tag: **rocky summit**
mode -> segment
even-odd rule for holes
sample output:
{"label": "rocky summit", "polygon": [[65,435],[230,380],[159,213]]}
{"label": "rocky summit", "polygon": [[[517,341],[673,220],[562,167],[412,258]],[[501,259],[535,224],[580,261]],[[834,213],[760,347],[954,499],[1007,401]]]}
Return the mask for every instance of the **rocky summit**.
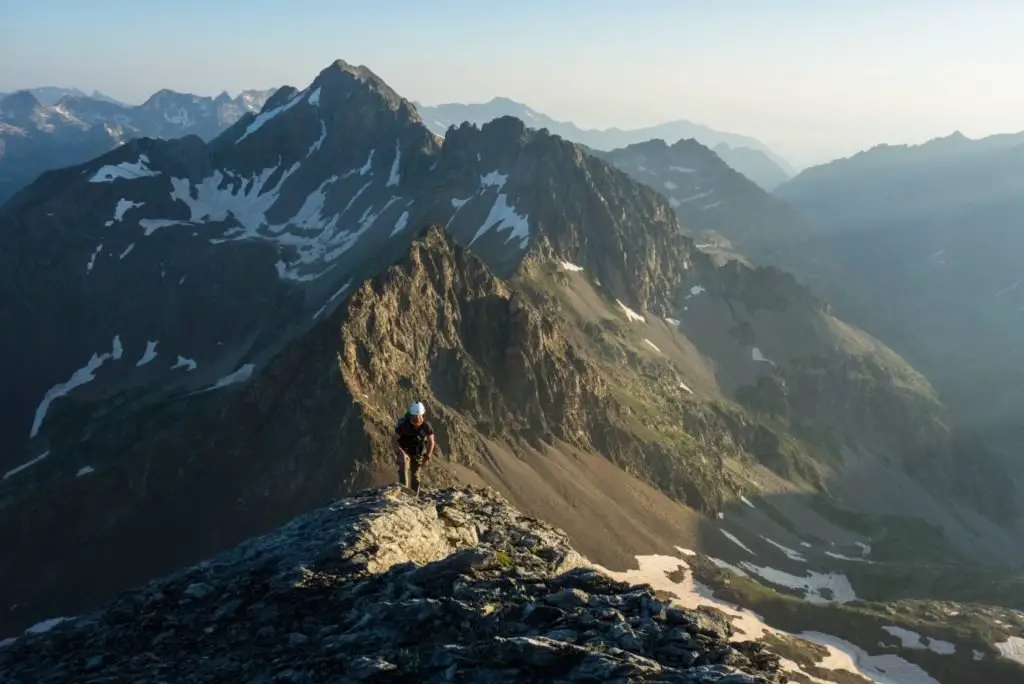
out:
{"label": "rocky summit", "polygon": [[492,490],[467,487],[438,490],[415,497],[396,486],[363,491],[295,519],[274,532],[250,540],[211,559],[124,594],[102,610],[75,618],[48,621],[0,647],[0,675],[8,683],[105,682],[418,682],[634,682],[751,684],[788,681],[779,671],[779,659],[758,642],[732,642],[730,622],[710,609],[686,610],[656,596],[650,586],[617,582],[594,568],[570,546],[562,531],[519,512]]}

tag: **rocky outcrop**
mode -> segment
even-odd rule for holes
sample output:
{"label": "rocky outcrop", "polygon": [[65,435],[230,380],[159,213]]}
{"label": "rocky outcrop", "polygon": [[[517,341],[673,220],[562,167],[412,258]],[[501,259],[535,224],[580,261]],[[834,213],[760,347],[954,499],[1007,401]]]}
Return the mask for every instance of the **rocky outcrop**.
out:
{"label": "rocky outcrop", "polygon": [[604,576],[572,549],[562,531],[522,515],[491,490],[446,489],[415,498],[395,487],[365,491],[295,519],[275,532],[248,541],[227,552],[125,594],[101,611],[40,626],[0,647],[0,670],[11,684],[114,681],[377,682],[520,682],[525,681],[762,684],[787,681],[779,669],[779,659],[758,642],[733,642],[729,620],[713,612],[684,610],[656,596],[649,585],[632,586]]}

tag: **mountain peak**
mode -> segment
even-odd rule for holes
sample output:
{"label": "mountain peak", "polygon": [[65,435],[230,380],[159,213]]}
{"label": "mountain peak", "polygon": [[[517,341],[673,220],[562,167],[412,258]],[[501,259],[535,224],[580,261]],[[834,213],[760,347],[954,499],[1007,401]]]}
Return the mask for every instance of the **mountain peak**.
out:
{"label": "mountain peak", "polygon": [[[393,90],[387,83],[366,66],[351,64],[339,58],[322,70],[310,85],[309,90],[314,93],[320,90],[322,101],[329,107],[349,107],[369,104],[375,100],[394,112],[400,112],[402,118],[408,121],[420,121],[419,116],[412,104]],[[369,95],[372,99],[366,100]]]}
{"label": "mountain peak", "polygon": [[30,90],[21,90],[10,94],[0,100],[0,110],[12,115],[17,116],[30,114],[34,111],[43,106],[39,99]]}

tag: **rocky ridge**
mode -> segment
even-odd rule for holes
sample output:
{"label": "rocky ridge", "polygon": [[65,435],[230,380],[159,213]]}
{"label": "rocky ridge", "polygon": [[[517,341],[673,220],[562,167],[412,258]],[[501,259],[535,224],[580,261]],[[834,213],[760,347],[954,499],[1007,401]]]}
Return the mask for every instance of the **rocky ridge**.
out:
{"label": "rocky ridge", "polygon": [[617,582],[591,567],[569,544],[563,532],[518,512],[492,490],[465,488],[440,490],[414,498],[395,487],[360,492],[297,518],[272,533],[250,540],[215,557],[124,594],[103,609],[77,618],[52,621],[0,646],[0,671],[10,684],[55,684],[73,677],[85,684],[115,681],[154,682],[162,681],[329,682],[648,682],[684,684],[764,684],[787,681],[779,670],[779,659],[756,641],[733,642],[729,620],[709,609],[685,610],[657,597],[651,587]]}

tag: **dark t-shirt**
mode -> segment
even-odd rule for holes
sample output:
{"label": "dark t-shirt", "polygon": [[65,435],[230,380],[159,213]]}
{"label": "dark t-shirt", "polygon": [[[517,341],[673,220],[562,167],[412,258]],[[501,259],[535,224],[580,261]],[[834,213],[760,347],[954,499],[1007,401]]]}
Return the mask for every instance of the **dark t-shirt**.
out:
{"label": "dark t-shirt", "polygon": [[395,427],[395,432],[398,436],[399,445],[404,451],[412,456],[426,455],[427,450],[427,438],[435,433],[426,419],[420,426],[413,426],[407,415],[399,419]]}

